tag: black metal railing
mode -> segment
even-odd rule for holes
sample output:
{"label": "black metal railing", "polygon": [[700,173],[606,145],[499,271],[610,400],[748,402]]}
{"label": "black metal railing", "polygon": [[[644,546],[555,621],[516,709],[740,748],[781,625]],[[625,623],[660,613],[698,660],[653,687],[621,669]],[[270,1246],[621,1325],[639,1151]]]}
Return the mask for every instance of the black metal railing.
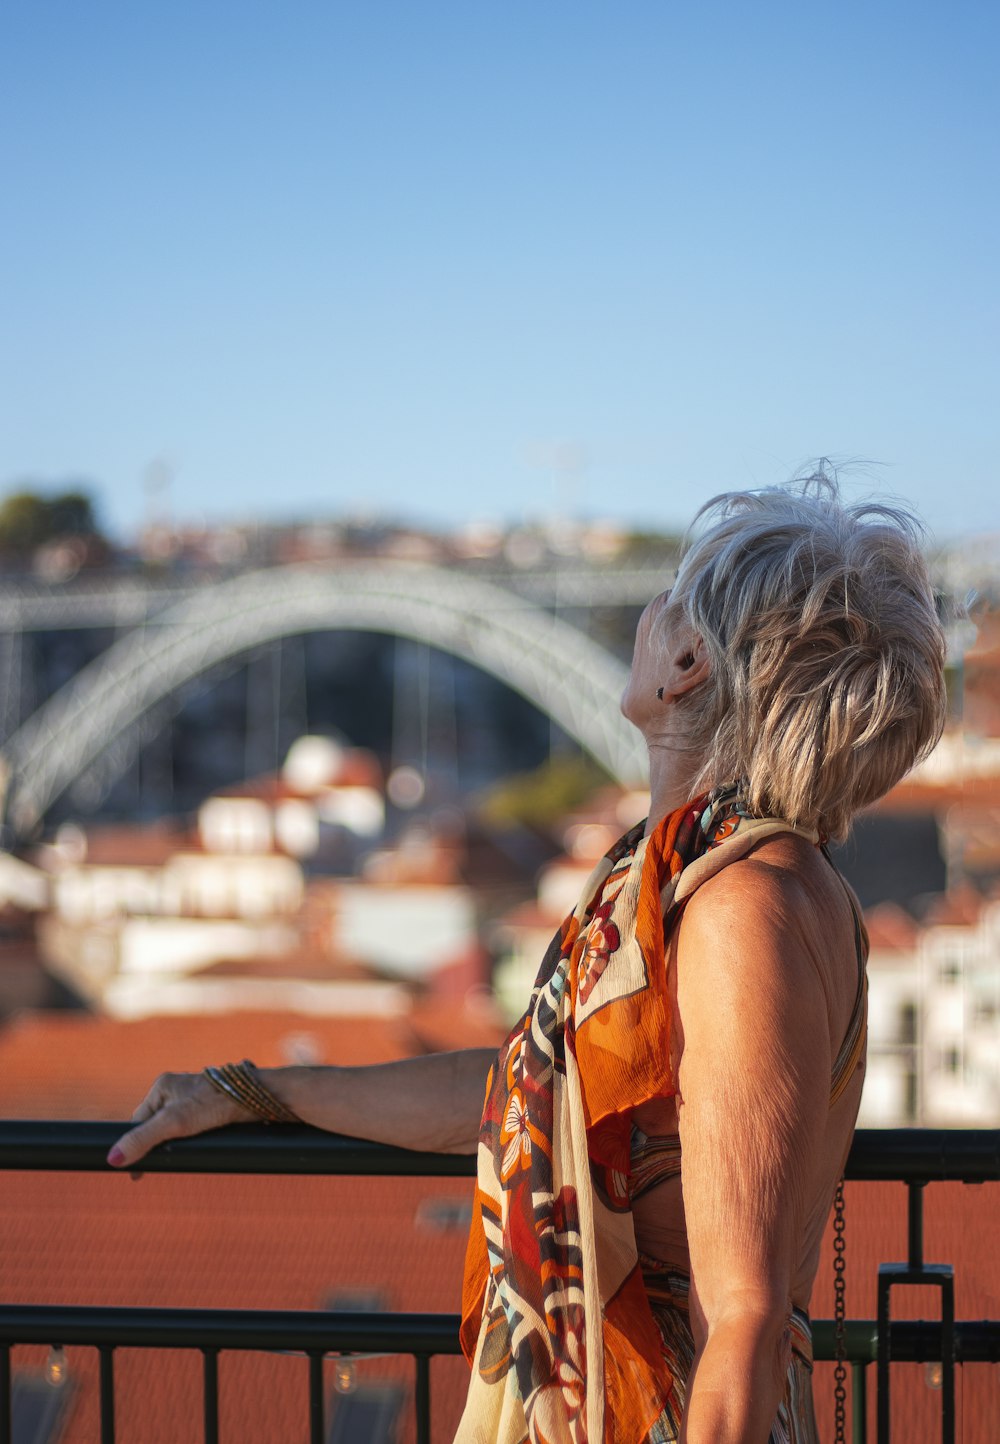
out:
{"label": "black metal railing", "polygon": [[[459,1352],[457,1315],[404,1313],[121,1308],[6,1305],[0,1302],[0,1444],[12,1444],[11,1348],[17,1344],[86,1345],[99,1351],[100,1444],[115,1441],[114,1351],[123,1347],[197,1350],[203,1356],[204,1444],[219,1444],[218,1353],[245,1350],[302,1353],[309,1361],[308,1403],[311,1444],[324,1444],[326,1424],[323,1365],[326,1355],[399,1354],[414,1358],[417,1444],[430,1444],[430,1358]],[[865,1130],[856,1135],[846,1171],[848,1180],[903,1182],[908,1188],[908,1256],[905,1263],[880,1265],[877,1320],[847,1320],[842,1357],[851,1365],[853,1440],[866,1441],[866,1370],[874,1362],[877,1370],[877,1429],[879,1444],[889,1441],[889,1365],[897,1361],[935,1361],[941,1364],[942,1438],[948,1444],[955,1439],[954,1365],[1000,1362],[1000,1320],[954,1321],[952,1267],[923,1262],[923,1189],[934,1181],[988,1182],[1000,1180],[1000,1130]],[[472,1156],[416,1153],[297,1127],[274,1129],[249,1124],[162,1145],[141,1163],[147,1173],[337,1175],[462,1177],[475,1173]],[[122,1130],[119,1123],[39,1122],[0,1122],[0,1171],[110,1172],[105,1155]],[[940,1321],[892,1321],[889,1305],[892,1287],[933,1284],[943,1295]],[[834,1321],[813,1322],[815,1358],[830,1361],[837,1355]]]}

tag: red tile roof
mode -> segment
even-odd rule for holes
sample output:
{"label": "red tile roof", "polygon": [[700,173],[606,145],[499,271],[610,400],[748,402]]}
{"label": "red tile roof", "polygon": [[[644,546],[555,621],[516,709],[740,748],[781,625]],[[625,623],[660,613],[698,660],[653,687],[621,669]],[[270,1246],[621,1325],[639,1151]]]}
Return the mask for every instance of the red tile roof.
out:
{"label": "red tile roof", "polygon": [[865,911],[864,918],[871,951],[910,951],[915,945],[920,932],[916,924],[903,908],[893,902],[885,902]]}
{"label": "red tile roof", "polygon": [[[138,1184],[120,1175],[8,1174],[0,1191],[0,1252],[4,1300],[16,1303],[315,1308],[336,1292],[383,1289],[391,1309],[457,1311],[464,1245],[463,1230],[434,1233],[416,1219],[423,1199],[469,1198],[470,1184],[461,1180],[144,1177]],[[263,1065],[287,1062],[287,1050],[306,1032],[320,1059],[352,1063],[403,1056],[414,1044],[406,1022],[252,1014],[212,1018],[153,1018],[127,1023],[81,1015],[25,1016],[0,1029],[0,1115],[11,1117],[125,1117],[157,1072],[250,1055]],[[957,1318],[1000,1318],[1000,1255],[996,1243],[1000,1185],[938,1184],[926,1188],[926,1258],[955,1264]],[[116,1399],[122,1444],[171,1444],[200,1438],[200,1362],[195,1355],[119,1352],[116,1364]],[[229,1354],[220,1363],[223,1437],[249,1444],[279,1444],[306,1437],[306,1366],[299,1358]],[[902,1184],[850,1184],[847,1189],[847,1315],[874,1319],[877,1264],[905,1254],[906,1194]],[[921,1444],[940,1438],[939,1394],[927,1389],[921,1366],[893,1366],[893,1440]],[[995,1444],[1000,1397],[996,1367],[968,1366],[959,1372],[957,1437],[965,1444]],[[70,1350],[71,1376],[78,1386],[62,1444],[89,1444],[96,1435],[96,1360],[86,1351]],[[434,1438],[451,1439],[468,1376],[461,1360],[439,1360],[433,1365]],[[832,1316],[832,1249],[828,1230],[813,1302],[814,1316]],[[822,1438],[832,1433],[832,1365],[816,1368],[817,1407]],[[359,1363],[359,1378],[413,1379],[410,1361],[385,1359]],[[894,1317],[936,1316],[933,1296],[900,1291],[893,1298]],[[446,1041],[445,1004],[429,1001],[413,1023]],[[45,1350],[18,1349],[14,1366],[41,1365]],[[401,1444],[414,1438],[408,1414]],[[870,1411],[874,1410],[874,1372],[870,1374]]]}
{"label": "red tile roof", "polygon": [[265,774],[217,789],[211,796],[230,798],[250,798],[272,803],[293,799],[315,799],[328,793],[331,788],[362,786],[381,790],[383,785],[382,770],[374,754],[364,749],[354,748],[343,751],[341,766],[336,777],[314,789],[307,790],[297,787],[282,774]]}
{"label": "red tile roof", "polygon": [[449,1051],[464,1048],[498,1048],[510,1029],[502,1020],[493,994],[488,989],[472,987],[461,998],[433,995],[426,996],[414,1006],[407,1021],[411,1033],[427,1051]]}
{"label": "red tile roof", "polygon": [[929,905],[924,918],[925,926],[945,925],[971,927],[978,922],[984,903],[983,895],[974,887],[967,883],[959,883],[946,893],[934,898]]}
{"label": "red tile roof", "polygon": [[197,834],[177,824],[158,824],[105,826],[86,830],[86,865],[142,867],[161,867],[177,854],[202,851]]}
{"label": "red tile roof", "polygon": [[[469,1197],[469,1184],[449,1180],[144,1177],[138,1184],[123,1176],[10,1175],[0,1196],[0,1233],[6,1302],[93,1305],[315,1309],[339,1292],[379,1288],[391,1310],[454,1312],[459,1309],[463,1231],[433,1232],[415,1222],[422,1199]],[[200,1361],[197,1354],[119,1351],[115,1366],[120,1440],[136,1444],[171,1444],[200,1438]],[[303,1359],[230,1352],[220,1361],[222,1438],[266,1444],[307,1437],[306,1369]],[[97,1433],[96,1360],[91,1350],[69,1349],[71,1377],[80,1385],[61,1444],[91,1444]],[[434,1367],[435,1416],[444,1438],[454,1430],[468,1376],[464,1361],[443,1360]],[[380,1359],[358,1363],[359,1380],[412,1378],[410,1360]],[[14,1364],[42,1364],[45,1349],[18,1349]]]}
{"label": "red tile roof", "polygon": [[[145,1177],[137,1184],[125,1176],[8,1174],[0,1191],[0,1247],[4,1301],[11,1303],[313,1309],[338,1292],[379,1289],[392,1310],[458,1311],[465,1229],[433,1230],[416,1219],[422,1200],[470,1198],[471,1180]],[[0,1116],[12,1117],[126,1118],[159,1071],[198,1069],[208,1061],[252,1055],[262,1066],[289,1061],[283,1049],[307,1031],[321,1060],[354,1063],[399,1058],[412,1050],[412,1038],[398,1022],[247,1014],[216,1018],[151,1018],[128,1024],[84,1015],[28,1015],[0,1030]],[[171,1444],[200,1438],[200,1361],[196,1355],[122,1352],[115,1362],[119,1439],[137,1444]],[[301,1358],[226,1354],[220,1364],[222,1437],[248,1444],[273,1444],[307,1436],[306,1367]],[[91,1350],[69,1350],[71,1378],[77,1387],[62,1444],[90,1444],[96,1434],[97,1366]],[[464,1361],[442,1359],[433,1366],[436,1429],[449,1438],[457,1423],[468,1378]],[[381,1359],[358,1363],[358,1379],[412,1379],[410,1360]],[[41,1366],[45,1349],[17,1349],[14,1366]],[[402,1444],[414,1437],[407,1413]]]}
{"label": "red tile roof", "polygon": [[871,812],[900,815],[942,813],[953,807],[973,802],[979,807],[1000,807],[1000,777],[986,775],[971,778],[964,782],[950,781],[938,784],[913,776],[905,778],[871,808]]}
{"label": "red tile roof", "polygon": [[206,967],[197,970],[198,978],[221,977],[246,977],[297,980],[371,980],[372,970],[341,953],[333,954],[324,948],[304,946],[292,953],[218,959]]}
{"label": "red tile roof", "polygon": [[262,1068],[288,1062],[283,1050],[284,1041],[306,1032],[315,1040],[319,1061],[352,1065],[401,1058],[411,1051],[404,1020],[369,1017],[304,1016],[300,1013],[247,1012],[210,1016],[154,1016],[125,1023],[108,1017],[78,1013],[41,1013],[18,1015],[0,1030],[0,1115],[11,1118],[72,1118],[107,1119],[128,1117],[154,1078],[162,1071],[198,1071],[207,1064],[250,1056]]}

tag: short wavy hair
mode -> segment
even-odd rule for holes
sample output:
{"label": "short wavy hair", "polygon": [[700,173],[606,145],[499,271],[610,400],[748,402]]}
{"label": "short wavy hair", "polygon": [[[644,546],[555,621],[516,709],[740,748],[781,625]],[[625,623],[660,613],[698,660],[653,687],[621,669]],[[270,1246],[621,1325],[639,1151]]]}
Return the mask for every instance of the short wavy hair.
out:
{"label": "short wavy hair", "polygon": [[663,619],[668,623],[683,617],[704,642],[712,665],[708,682],[684,699],[694,740],[704,758],[699,785],[739,781],[749,810],[756,815],[777,815],[836,841],[844,838],[857,811],[885,794],[939,740],[945,717],[945,642],[921,548],[922,527],[904,507],[877,504],[843,505],[835,481],[824,469],[786,487],[720,494],[698,512]]}

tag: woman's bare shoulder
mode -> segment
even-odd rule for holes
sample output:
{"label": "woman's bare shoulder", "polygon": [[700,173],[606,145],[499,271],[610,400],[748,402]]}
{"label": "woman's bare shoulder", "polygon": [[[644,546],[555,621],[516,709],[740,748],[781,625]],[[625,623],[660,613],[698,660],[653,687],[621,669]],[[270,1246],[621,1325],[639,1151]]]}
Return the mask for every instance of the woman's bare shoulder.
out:
{"label": "woman's bare shoulder", "polygon": [[[821,986],[832,1021],[839,1020],[841,995],[850,1002],[856,982],[853,917],[845,886],[833,867],[816,847],[792,833],[769,838],[754,852],[724,868],[703,883],[687,901],[676,935],[677,969],[691,971],[687,962],[694,963],[706,986],[719,986],[719,972],[732,973],[735,986],[748,963],[755,989],[767,988],[770,983],[784,990],[791,982],[807,988]],[[706,967],[707,957],[717,960]]]}
{"label": "woman's bare shoulder", "polygon": [[734,913],[770,931],[773,927],[808,926],[816,919],[817,911],[839,918],[848,908],[844,886],[833,868],[814,845],[792,833],[770,837],[751,853],[725,867],[702,883],[686,903],[684,921],[696,920],[701,927],[715,919],[732,922]]}

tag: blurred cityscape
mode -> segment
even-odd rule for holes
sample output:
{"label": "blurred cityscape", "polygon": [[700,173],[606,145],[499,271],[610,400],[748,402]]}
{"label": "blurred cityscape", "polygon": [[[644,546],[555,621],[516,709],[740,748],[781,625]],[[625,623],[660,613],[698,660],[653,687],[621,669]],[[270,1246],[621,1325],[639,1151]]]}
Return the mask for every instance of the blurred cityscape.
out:
{"label": "blurred cityscape", "polygon": [[[0,505],[0,775],[4,850],[0,851],[0,1113],[7,1118],[126,1119],[156,1074],[251,1055],[259,1065],[379,1062],[447,1048],[497,1045],[525,1004],[540,957],[598,856],[646,810],[639,744],[616,710],[640,607],[672,580],[679,540],[598,524],[461,528],[450,534],[357,521],[183,529],[152,522],[129,549],[101,537],[85,492],[47,499],[25,494]],[[949,638],[950,724],[935,754],[860,821],[836,859],[861,898],[870,935],[870,1046],[862,1125],[998,1126],[1000,1092],[1000,538],[983,539],[930,557]],[[455,1310],[471,1201],[463,1180],[235,1179],[212,1191],[195,1179],[150,1180],[124,1202],[107,1181],[80,1174],[55,1191],[43,1175],[10,1175],[0,1210],[12,1301]],[[14,1375],[15,1439],[83,1444],[98,1392],[96,1363],[87,1351],[32,1350]],[[404,1360],[331,1361],[331,1440],[408,1440],[410,1383]],[[227,1424],[245,1440],[283,1440],[297,1407],[295,1371],[273,1356],[230,1362]],[[195,1398],[174,1355],[158,1371],[119,1379],[119,1408],[146,1444],[196,1437]],[[963,1261],[963,1307],[971,1318],[989,1312],[992,1274],[974,1247],[989,1206],[958,1187],[944,1202],[967,1221],[946,1247]],[[863,1297],[877,1260],[890,1252],[891,1187],[852,1217],[851,1297]],[[451,1438],[467,1384],[463,1363],[445,1358],[435,1364],[434,1438]],[[906,1438],[928,1426],[922,1388],[906,1395]],[[969,1425],[990,1412],[969,1384]]]}
{"label": "blurred cityscape", "polygon": [[[6,851],[0,855],[0,1038],[68,1010],[125,1020],[279,1010],[303,1015],[292,1053],[310,1057],[309,1018],[372,1017],[392,1030],[435,1016],[435,1044],[499,1037],[523,1008],[541,953],[599,854],[645,811],[640,763],[614,707],[640,606],[671,579],[679,541],[592,522],[518,528],[469,527],[444,535],[400,525],[354,521],[184,529],[152,521],[128,550],[101,537],[85,491],[47,499],[24,492],[0,505],[0,655]],[[862,1121],[874,1125],[995,1125],[1000,1113],[1000,538],[985,538],[930,558],[949,631],[951,720],[937,752],[861,821],[837,859],[863,901],[871,940],[871,1050]],[[603,667],[599,691],[584,699],[576,676]],[[559,645],[549,656],[530,630],[542,621]],[[606,713],[587,729],[587,708]]]}

